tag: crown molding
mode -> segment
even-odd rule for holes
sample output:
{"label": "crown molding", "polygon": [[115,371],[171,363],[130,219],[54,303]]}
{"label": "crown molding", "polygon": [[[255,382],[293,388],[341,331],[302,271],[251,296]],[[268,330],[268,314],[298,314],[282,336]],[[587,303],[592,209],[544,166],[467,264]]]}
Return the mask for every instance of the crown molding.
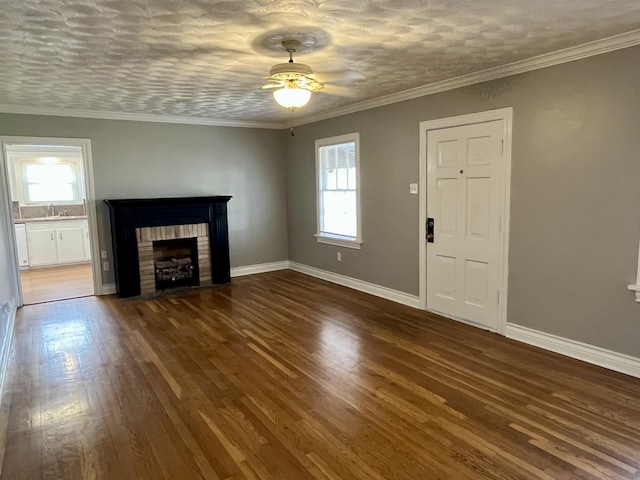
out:
{"label": "crown molding", "polygon": [[344,115],[430,95],[496,79],[544,68],[630,47],[640,45],[640,29],[603,39],[541,55],[442,81],[373,99],[360,102],[328,111],[299,117],[287,123],[285,128],[299,126]]}
{"label": "crown molding", "polygon": [[179,124],[247,128],[278,129],[288,128],[284,122],[228,120],[196,117],[175,116],[167,115],[143,114],[125,113],[75,109],[40,107],[0,104],[0,113],[35,115],[70,117],[112,120],[139,121],[146,122]]}
{"label": "crown molding", "polygon": [[197,117],[126,113],[75,109],[40,107],[0,104],[0,113],[40,115],[115,120],[135,121],[244,128],[283,129],[307,124],[340,116],[434,94],[479,83],[548,67],[630,47],[640,45],[640,29],[576,46],[491,68],[481,71],[426,85],[319,113],[298,117],[288,121],[255,121],[227,120]]}

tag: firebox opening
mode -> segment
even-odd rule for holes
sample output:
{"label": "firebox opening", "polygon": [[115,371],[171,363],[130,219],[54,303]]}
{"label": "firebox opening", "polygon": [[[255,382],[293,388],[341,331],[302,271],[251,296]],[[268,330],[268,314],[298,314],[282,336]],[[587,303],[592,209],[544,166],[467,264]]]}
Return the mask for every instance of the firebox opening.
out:
{"label": "firebox opening", "polygon": [[153,246],[156,290],[163,290],[176,287],[185,286],[200,286],[199,276],[198,259],[197,238],[183,238],[181,239],[154,241]]}

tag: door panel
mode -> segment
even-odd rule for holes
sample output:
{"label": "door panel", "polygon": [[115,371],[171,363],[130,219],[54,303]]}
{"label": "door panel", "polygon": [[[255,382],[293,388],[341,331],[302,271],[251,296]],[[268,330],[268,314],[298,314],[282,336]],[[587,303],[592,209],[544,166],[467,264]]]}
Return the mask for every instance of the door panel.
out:
{"label": "door panel", "polygon": [[499,276],[501,247],[501,239],[499,233],[501,222],[500,217],[503,211],[505,182],[502,150],[504,130],[502,120],[429,131],[427,141],[428,180],[427,185],[427,216],[435,220],[434,243],[427,243],[427,308],[452,317],[468,321],[490,329],[496,329],[498,320]]}
{"label": "door panel", "polygon": [[487,308],[489,303],[488,299],[489,281],[489,264],[485,262],[466,260],[465,265],[465,303],[468,305],[483,308]]}
{"label": "door panel", "polygon": [[492,144],[493,140],[491,136],[480,136],[482,137],[468,138],[468,166],[487,166],[491,164],[492,160],[493,146]]}
{"label": "door panel", "polygon": [[439,179],[437,184],[438,206],[438,217],[439,221],[435,224],[435,228],[440,236],[444,236],[455,237],[457,230],[457,211],[455,207],[457,195],[457,179]]}
{"label": "door panel", "polygon": [[456,259],[452,257],[448,257],[443,255],[437,255],[434,264],[434,268],[439,281],[435,287],[436,291],[434,293],[440,298],[448,300],[456,300]]}
{"label": "door panel", "polygon": [[458,152],[457,139],[452,139],[452,140],[440,142],[437,147],[438,167],[456,167],[458,163],[458,157],[457,159]]}
{"label": "door panel", "polygon": [[468,237],[472,239],[485,241],[489,239],[489,234],[491,207],[490,200],[491,178],[471,178],[467,180],[466,229]]}

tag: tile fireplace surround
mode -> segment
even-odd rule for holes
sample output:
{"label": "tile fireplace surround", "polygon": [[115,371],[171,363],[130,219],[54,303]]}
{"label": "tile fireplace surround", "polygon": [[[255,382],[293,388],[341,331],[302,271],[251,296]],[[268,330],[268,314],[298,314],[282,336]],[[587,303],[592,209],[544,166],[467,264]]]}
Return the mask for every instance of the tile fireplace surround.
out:
{"label": "tile fireplace surround", "polygon": [[227,206],[230,196],[214,196],[210,197],[192,197],[140,199],[105,200],[110,209],[111,227],[114,255],[114,265],[117,292],[120,297],[131,297],[156,291],[153,262],[153,241],[192,238],[197,238],[200,285],[229,283],[230,279],[229,246],[228,237]]}

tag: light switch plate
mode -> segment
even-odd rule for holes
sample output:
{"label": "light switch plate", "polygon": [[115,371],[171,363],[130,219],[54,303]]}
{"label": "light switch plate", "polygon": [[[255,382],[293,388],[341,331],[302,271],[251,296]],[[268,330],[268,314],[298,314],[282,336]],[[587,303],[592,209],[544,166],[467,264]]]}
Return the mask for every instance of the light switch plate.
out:
{"label": "light switch plate", "polygon": [[416,183],[410,183],[409,188],[410,195],[411,194],[417,194],[418,192],[418,184]]}

